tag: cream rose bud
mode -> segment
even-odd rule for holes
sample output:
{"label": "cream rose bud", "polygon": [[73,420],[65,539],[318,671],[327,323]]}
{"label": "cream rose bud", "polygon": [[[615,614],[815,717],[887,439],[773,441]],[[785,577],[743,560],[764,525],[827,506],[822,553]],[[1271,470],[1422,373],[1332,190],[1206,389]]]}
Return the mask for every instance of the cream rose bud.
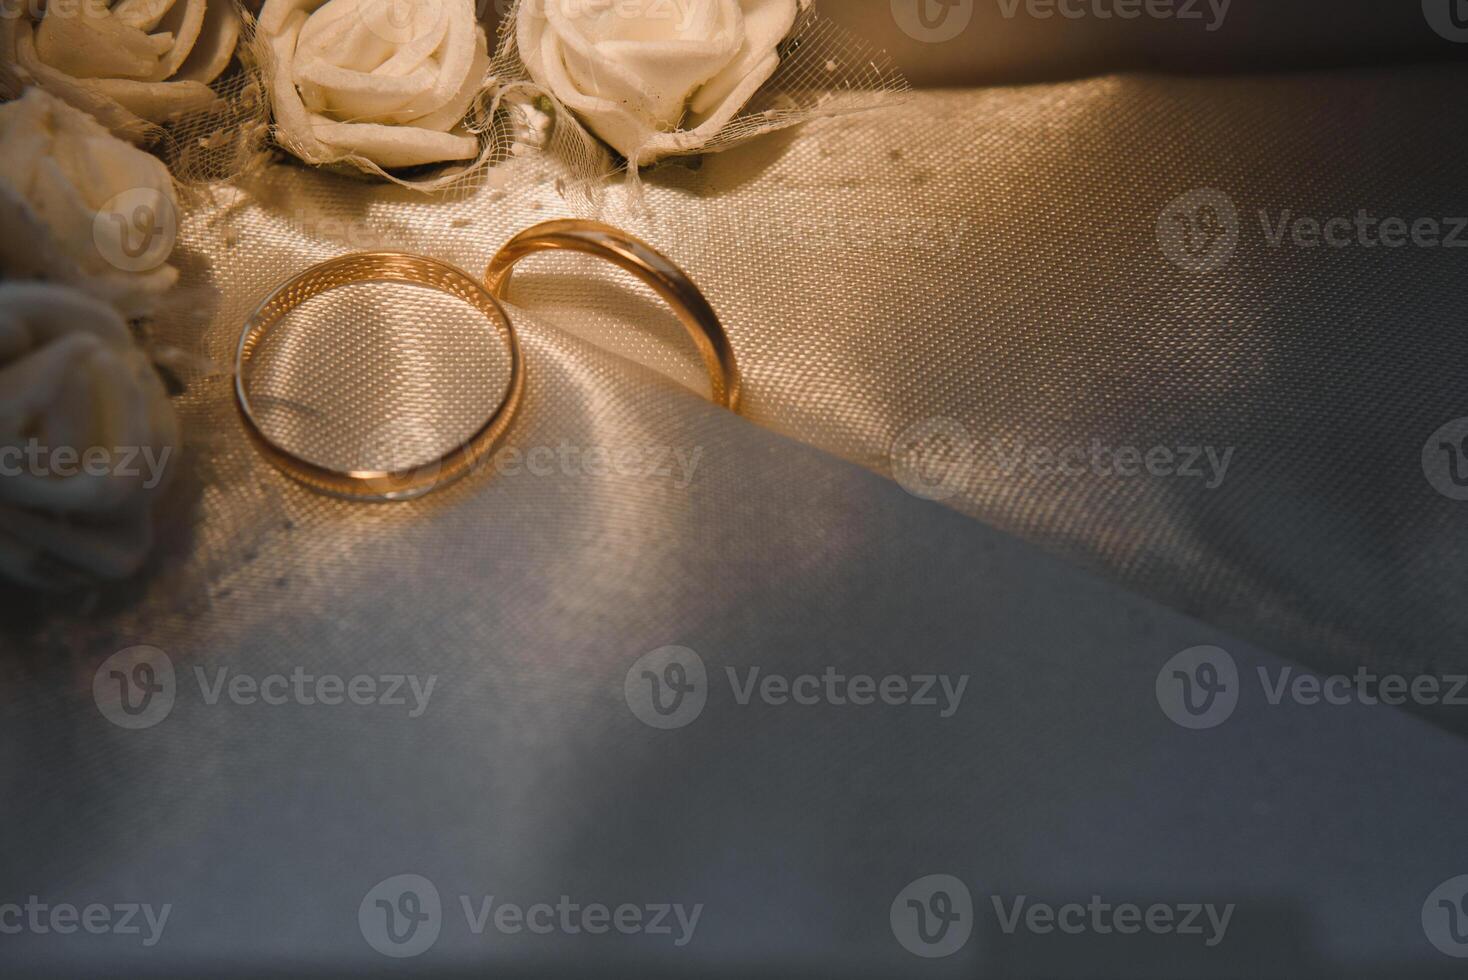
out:
{"label": "cream rose bud", "polygon": [[75,290],[52,283],[0,283],[0,576],[42,588],[129,576],[139,569],[152,544],[152,503],[167,477],[178,440],[177,422],[162,382],[115,309]]}
{"label": "cream rose bud", "polygon": [[791,32],[798,10],[797,0],[520,0],[515,34],[520,57],[532,78],[572,110],[595,133],[637,166],[671,155],[695,152],[722,130],[779,67],[778,45]]}
{"label": "cream rose bud", "polygon": [[241,18],[230,0],[32,0],[12,4],[0,20],[0,63],[22,83],[35,83],[93,115],[119,135],[135,140],[147,135],[151,125],[210,107],[217,98],[208,85],[228,66],[241,32]]}
{"label": "cream rose bud", "polygon": [[18,100],[0,106],[0,223],[7,231],[0,239],[0,267],[13,276],[50,279],[70,283],[114,304],[126,315],[145,314],[177,279],[177,270],[166,264],[176,237],[178,208],[172,179],[163,162],[114,136],[91,117],[40,89],[30,89]]}
{"label": "cream rose bud", "polygon": [[269,76],[277,139],[284,147],[308,163],[327,164],[358,157],[385,169],[472,159],[479,154],[479,139],[460,125],[484,80],[489,62],[487,42],[472,0],[265,0],[257,30],[269,51]]}

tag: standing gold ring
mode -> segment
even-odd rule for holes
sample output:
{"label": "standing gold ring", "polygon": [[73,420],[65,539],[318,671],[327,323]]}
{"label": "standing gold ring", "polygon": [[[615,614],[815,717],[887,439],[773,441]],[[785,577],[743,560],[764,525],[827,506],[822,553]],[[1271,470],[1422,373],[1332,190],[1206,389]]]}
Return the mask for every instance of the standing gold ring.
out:
{"label": "standing gold ring", "polygon": [[732,346],[712,306],[688,276],[678,266],[646,242],[609,225],[585,220],[569,219],[544,222],[516,235],[494,256],[486,270],[483,283],[490,293],[504,301],[515,264],[525,257],[540,251],[569,250],[602,258],[637,276],[672,307],[698,348],[710,380],[712,401],[738,412],[741,398],[741,380]]}
{"label": "standing gold ring", "polygon": [[[235,358],[235,384],[238,407],[252,441],[269,461],[289,476],[318,491],[360,500],[404,500],[417,497],[459,478],[496,448],[518,411],[524,391],[525,369],[518,337],[502,306],[483,286],[461,270],[425,257],[393,252],[370,252],[353,254],[319,263],[276,288],[248,318]],[[284,316],[310,298],[347,285],[370,282],[394,282],[427,287],[454,296],[480,311],[494,326],[510,350],[511,374],[503,398],[480,429],[463,444],[433,462],[398,470],[335,470],[315,464],[278,445],[261,427],[249,397],[248,380],[254,355],[263,338]]]}

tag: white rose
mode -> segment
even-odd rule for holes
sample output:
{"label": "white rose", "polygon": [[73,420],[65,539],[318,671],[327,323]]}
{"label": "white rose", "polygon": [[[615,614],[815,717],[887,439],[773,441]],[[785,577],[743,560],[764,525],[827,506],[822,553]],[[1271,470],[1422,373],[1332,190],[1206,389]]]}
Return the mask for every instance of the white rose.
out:
{"label": "white rose", "polygon": [[479,139],[460,125],[481,86],[489,63],[486,36],[476,17],[473,0],[266,0],[259,19],[258,36],[268,46],[271,94],[278,142],[306,162],[325,165],[356,156],[386,169],[473,159],[479,154]]}
{"label": "white rose", "polygon": [[117,138],[87,114],[34,87],[20,99],[0,106],[0,208],[0,267],[14,277],[51,279],[73,284],[118,306],[127,315],[145,314],[177,279],[178,271],[167,264],[177,231],[177,201],[170,173],[159,159]]}
{"label": "white rose", "polygon": [[152,543],[152,503],[168,472],[178,439],[177,422],[163,384],[114,308],[71,289],[51,283],[0,283],[0,575],[31,585],[50,587],[129,576],[140,567]]}
{"label": "white rose", "polygon": [[165,122],[181,114],[207,109],[217,98],[208,85],[228,66],[240,35],[241,19],[229,0],[49,0],[0,0],[6,5],[0,20],[0,60],[21,83],[36,83],[96,117],[116,133],[132,140],[147,136],[153,124]]}
{"label": "white rose", "polygon": [[778,45],[790,32],[798,11],[797,0],[521,0],[516,27],[517,48],[531,78],[576,113],[594,133],[637,166],[671,155],[695,152],[721,131],[775,71],[779,64]]}

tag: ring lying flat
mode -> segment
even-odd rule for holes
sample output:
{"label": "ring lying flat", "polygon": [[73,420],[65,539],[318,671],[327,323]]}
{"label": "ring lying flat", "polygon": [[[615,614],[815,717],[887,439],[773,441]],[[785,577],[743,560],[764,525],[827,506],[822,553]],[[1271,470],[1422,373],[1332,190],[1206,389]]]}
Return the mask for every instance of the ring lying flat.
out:
{"label": "ring lying flat", "polygon": [[[498,300],[470,276],[453,267],[428,258],[400,253],[369,251],[325,261],[292,278],[272,292],[248,319],[236,355],[235,369],[237,404],[251,439],[272,464],[292,478],[318,491],[363,500],[402,500],[415,498],[462,476],[494,450],[515,417],[523,395],[525,374],[523,357],[516,332]],[[248,394],[248,374],[253,356],[264,337],[284,316],[310,298],[347,285],[370,282],[394,282],[428,287],[454,296],[481,311],[499,333],[511,353],[511,373],[505,396],[481,428],[462,445],[432,462],[397,471],[333,470],[310,462],[281,447],[266,434],[257,419]]]}
{"label": "ring lying flat", "polygon": [[741,381],[732,347],[713,308],[690,278],[674,263],[650,245],[612,226],[590,221],[570,219],[545,222],[516,235],[492,259],[484,275],[484,286],[495,296],[504,301],[515,264],[525,257],[540,251],[569,250],[602,258],[633,274],[647,284],[673,309],[697,346],[710,378],[712,401],[738,412],[741,395]]}

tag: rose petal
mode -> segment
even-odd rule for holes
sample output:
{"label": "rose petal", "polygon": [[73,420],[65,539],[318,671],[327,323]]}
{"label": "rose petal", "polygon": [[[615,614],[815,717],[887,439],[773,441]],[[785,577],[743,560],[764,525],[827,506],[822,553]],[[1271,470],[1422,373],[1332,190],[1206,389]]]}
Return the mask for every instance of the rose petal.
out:
{"label": "rose petal", "polygon": [[118,18],[74,14],[44,17],[35,30],[35,46],[39,58],[55,70],[76,78],[110,77],[116,78],[147,79],[151,77],[172,45],[173,39],[168,35],[152,35],[123,23]]}
{"label": "rose petal", "polygon": [[[748,95],[738,99],[737,111],[769,77],[778,65],[777,46],[788,36],[794,25],[798,10],[794,0],[744,0],[744,43],[735,59],[696,93],[689,106],[694,121],[701,123],[716,113],[743,90],[748,89]],[[760,83],[751,87],[747,81],[757,77]]]}
{"label": "rose petal", "polygon": [[385,168],[397,168],[473,159],[479,152],[479,142],[475,136],[431,131],[408,126],[338,123],[318,117],[313,128],[316,137],[333,148],[338,155],[354,155],[363,157]]}
{"label": "rose petal", "polygon": [[693,6],[641,0],[611,4],[566,4],[552,0],[523,0],[517,16],[516,39],[521,57],[532,78],[578,115],[588,128],[637,165],[674,152],[690,152],[703,145],[724,127],[778,68],[777,44],[789,33],[798,12],[797,0],[714,0]]}
{"label": "rose petal", "polygon": [[331,0],[319,5],[309,0],[266,0],[257,29],[268,45],[271,57],[270,87],[278,141],[306,162],[321,164],[358,156],[385,169],[470,159],[479,155],[479,138],[455,131],[479,89],[488,64],[488,46],[472,0],[420,0],[406,25],[387,19],[386,0]]}
{"label": "rose petal", "polygon": [[0,254],[7,268],[74,283],[91,293],[117,303],[130,315],[147,312],[158,296],[177,279],[177,271],[166,264],[144,272],[126,271],[110,263],[98,244],[97,214],[114,196],[125,191],[150,191],[166,200],[176,212],[177,202],[171,176],[160,160],[112,136],[96,120],[41,89],[32,88],[20,99],[0,106],[0,144],[16,149],[0,172],[0,202],[10,227],[35,233],[25,242],[7,238],[0,242]]}
{"label": "rose petal", "polygon": [[[172,35],[173,42],[165,56],[161,58],[156,72],[150,81],[161,82],[174,76],[187,59],[198,39],[206,16],[207,6],[206,0],[176,0],[157,28]],[[215,0],[214,6],[221,7],[227,5]]]}
{"label": "rose petal", "polygon": [[211,82],[223,72],[233,56],[242,27],[240,15],[233,4],[215,1],[207,4],[205,16],[198,38],[187,58],[173,77],[179,81]]}

